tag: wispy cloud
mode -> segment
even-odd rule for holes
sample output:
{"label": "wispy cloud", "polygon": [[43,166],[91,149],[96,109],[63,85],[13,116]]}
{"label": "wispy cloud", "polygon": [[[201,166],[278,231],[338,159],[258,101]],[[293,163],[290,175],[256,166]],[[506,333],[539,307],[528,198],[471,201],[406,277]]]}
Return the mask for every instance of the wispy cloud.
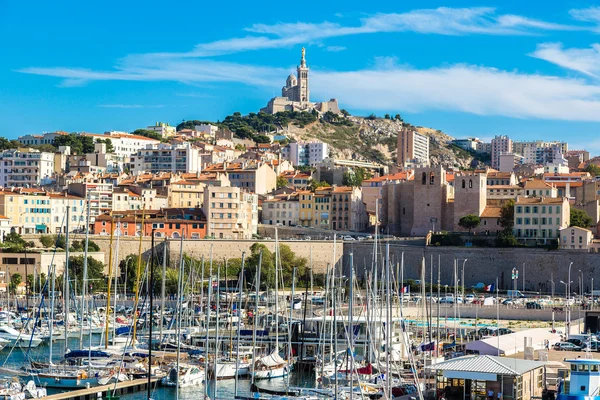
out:
{"label": "wispy cloud", "polygon": [[327,51],[332,52],[338,52],[346,50],[346,47],[342,46],[327,46],[326,49]]}
{"label": "wispy cloud", "polygon": [[198,44],[190,52],[176,53],[155,53],[150,56],[163,58],[174,57],[209,57],[248,51],[288,47],[300,44],[317,43],[329,38],[353,35],[389,32],[415,32],[423,34],[454,35],[482,34],[489,35],[528,35],[537,34],[547,31],[578,30],[582,27],[559,24],[511,14],[498,14],[495,8],[487,7],[453,8],[441,7],[434,9],[420,9],[402,13],[381,13],[360,19],[357,23],[345,25],[327,21],[315,23],[302,22],[267,24],[254,24],[245,29],[251,35]]}
{"label": "wispy cloud", "polygon": [[100,104],[102,105],[98,105],[98,107],[107,108],[129,109],[133,109],[152,108],[163,108],[166,106],[164,105],[151,105],[131,104]]}
{"label": "wispy cloud", "polygon": [[563,48],[562,43],[544,43],[537,46],[536,50],[529,55],[550,62],[564,68],[579,72],[592,77],[598,78],[600,75],[600,44],[596,43],[591,45],[590,48]]}
{"label": "wispy cloud", "polygon": [[572,9],[568,12],[573,18],[580,21],[589,22],[593,22],[597,23],[600,22],[600,7],[596,6],[591,7],[582,9]]}

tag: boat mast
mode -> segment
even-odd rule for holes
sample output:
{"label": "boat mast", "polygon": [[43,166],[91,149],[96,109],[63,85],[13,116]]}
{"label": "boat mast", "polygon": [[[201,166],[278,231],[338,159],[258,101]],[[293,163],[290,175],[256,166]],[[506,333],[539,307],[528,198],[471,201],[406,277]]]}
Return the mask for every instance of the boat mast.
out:
{"label": "boat mast", "polygon": [[355,369],[354,368],[354,338],[353,303],[353,293],[354,279],[353,256],[352,251],[349,255],[350,272],[349,283],[349,307],[348,316],[349,322],[350,344],[350,400],[353,400],[354,378]]}
{"label": "boat mast", "polygon": [[[178,281],[177,300],[177,320],[176,333],[177,341],[176,364],[177,377],[176,388],[176,399],[179,399],[179,378],[180,370],[179,366],[180,358],[181,330],[181,315],[182,309],[183,287],[184,262],[183,253],[183,243],[184,231],[182,231],[180,246]],[[163,263],[164,266],[164,260]]]}
{"label": "boat mast", "polygon": [[165,238],[163,245],[162,273],[161,288],[161,307],[160,316],[159,335],[160,339],[159,344],[159,350],[163,339],[163,328],[164,312],[166,293],[166,270],[167,248],[167,239]]}
{"label": "boat mast", "polygon": [[[292,277],[292,288],[290,302],[290,317],[288,323],[288,338],[287,349],[288,369],[291,365],[292,357],[292,350],[291,346],[292,340],[292,323],[294,304],[295,286],[296,274],[297,268],[293,268]],[[287,373],[286,387],[289,387],[289,373]]]}
{"label": "boat mast", "polygon": [[[237,399],[239,368],[240,347],[241,321],[242,293],[243,291],[244,271],[245,253],[246,252],[242,252],[241,270],[239,277],[239,294],[237,314],[238,318],[237,325],[237,332],[236,355],[236,359],[235,382],[234,395]],[[216,370],[215,373],[216,376]]]}
{"label": "boat mast", "polygon": [[113,250],[114,228],[114,219],[111,215],[110,230],[111,230],[109,246],[109,267],[108,271],[107,294],[107,305],[105,315],[105,349],[109,348],[108,347],[109,339],[109,327],[110,305],[111,282],[113,263]]}
{"label": "boat mast", "polygon": [[[85,307],[85,298],[87,290],[87,271],[88,265],[87,261],[88,251],[89,236],[90,214],[90,208],[91,189],[88,189],[87,198],[86,228],[84,251],[83,269],[82,286],[81,300],[80,315],[80,328],[79,345],[81,350],[83,347],[83,323]],[[91,324],[90,318],[88,318],[88,323]]]}
{"label": "boat mast", "polygon": [[[115,265],[114,272],[114,295],[113,301],[114,305],[113,320],[113,342],[116,335],[116,310],[117,304],[118,282],[118,278],[117,269],[119,257],[119,251],[121,231],[121,222],[117,223],[117,227],[116,231],[117,239],[115,251],[115,256],[114,261]],[[110,275],[109,278],[110,280]]]}
{"label": "boat mast", "polygon": [[219,323],[220,301],[220,269],[221,265],[219,263],[217,266],[217,284],[215,300],[216,308],[216,319],[215,342],[215,348],[214,367],[213,365],[214,371],[214,392],[216,398],[217,388],[217,382],[218,380],[216,375],[217,371],[218,364],[219,342]]}
{"label": "boat mast", "polygon": [[253,324],[253,339],[252,354],[252,358],[251,362],[252,362],[251,384],[254,384],[254,375],[255,377],[254,371],[255,359],[256,337],[257,317],[258,309],[258,305],[260,285],[260,279],[262,260],[262,249],[259,253],[259,259],[255,279],[255,290],[256,294],[254,307]]}
{"label": "boat mast", "polygon": [[279,295],[278,290],[278,271],[279,255],[278,232],[277,227],[275,230],[275,319],[276,339],[275,350],[279,353],[279,329],[278,308],[278,299]]}
{"label": "boat mast", "polygon": [[[137,309],[139,301],[140,281],[141,274],[142,252],[142,247],[144,234],[145,206],[142,209],[142,219],[140,225],[140,233],[137,264],[136,279],[134,287],[134,291],[135,297],[133,315],[133,324],[132,343],[132,347],[135,347],[136,336],[137,330]],[[137,230],[137,223],[134,218],[135,229]]]}
{"label": "boat mast", "polygon": [[68,347],[68,339],[69,317],[69,305],[70,299],[69,288],[69,227],[70,211],[70,207],[71,206],[67,205],[66,210],[66,218],[65,247],[65,265],[63,273],[64,299],[64,328],[65,350],[66,354]]}
{"label": "boat mast", "polygon": [[51,303],[50,306],[51,308],[50,312],[49,329],[49,364],[52,365],[53,347],[53,336],[54,314],[55,288],[55,265],[53,262],[49,267],[49,277],[51,280],[51,288],[52,294],[50,299]]}
{"label": "boat mast", "polygon": [[153,297],[154,275],[154,271],[155,253],[154,249],[155,233],[155,229],[152,229],[151,234],[151,249],[149,270],[150,280],[148,289],[149,299],[149,316],[148,313],[146,318],[150,319],[149,320],[149,328],[148,351],[148,365],[147,388],[147,398],[151,400],[151,395],[152,387],[151,383],[152,373],[152,344],[153,322]]}

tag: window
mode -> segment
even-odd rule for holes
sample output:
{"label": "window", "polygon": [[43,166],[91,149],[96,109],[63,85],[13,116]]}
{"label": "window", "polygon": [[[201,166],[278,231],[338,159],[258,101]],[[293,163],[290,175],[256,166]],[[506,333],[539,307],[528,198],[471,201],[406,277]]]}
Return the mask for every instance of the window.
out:
{"label": "window", "polygon": [[522,224],[522,218],[517,218],[516,221],[517,224],[520,225]]}
{"label": "window", "polygon": [[533,213],[538,213],[538,207],[537,206],[533,206]]}
{"label": "window", "polygon": [[556,206],[556,213],[559,214],[560,214],[560,206]]}
{"label": "window", "polygon": [[425,185],[426,184],[427,176],[426,172],[423,172],[422,175],[422,185]]}
{"label": "window", "polygon": [[465,186],[465,181],[463,178],[462,183],[462,187],[464,190]]}
{"label": "window", "polygon": [[431,172],[430,175],[430,185],[433,185],[435,180],[435,176],[434,172]]}
{"label": "window", "polygon": [[530,213],[530,208],[531,207],[527,206],[525,208],[525,213]]}
{"label": "window", "polygon": [[530,218],[525,218],[524,221],[525,221],[525,225],[530,225]]}
{"label": "window", "polygon": [[517,213],[522,213],[522,206],[517,206]]}
{"label": "window", "polygon": [[472,180],[470,178],[469,183],[469,188],[472,188],[473,186]]}

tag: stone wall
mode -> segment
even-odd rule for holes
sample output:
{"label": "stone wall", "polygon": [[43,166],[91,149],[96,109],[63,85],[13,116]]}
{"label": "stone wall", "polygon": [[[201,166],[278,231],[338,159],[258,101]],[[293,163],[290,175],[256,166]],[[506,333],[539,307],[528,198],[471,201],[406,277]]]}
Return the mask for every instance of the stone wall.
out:
{"label": "stone wall", "polygon": [[[519,290],[523,289],[523,275],[525,278],[525,289],[529,291],[551,291],[550,279],[553,278],[555,286],[555,293],[564,295],[564,285],[560,284],[561,280],[566,282],[570,263],[572,262],[571,272],[572,290],[576,292],[579,288],[580,269],[583,276],[583,291],[591,290],[593,277],[595,290],[600,290],[600,254],[569,250],[549,251],[542,249],[529,249],[519,248],[513,249],[446,247],[422,247],[401,245],[401,242],[391,242],[390,247],[390,258],[394,272],[404,254],[404,275],[406,279],[420,279],[420,269],[423,258],[425,258],[427,282],[431,279],[431,259],[433,259],[433,279],[437,282],[438,260],[441,264],[441,285],[453,283],[453,261],[457,258],[460,271],[466,258],[464,277],[467,288],[479,282],[490,284],[498,281],[500,289],[512,289],[511,270],[516,267],[519,271]],[[371,268],[372,243],[355,243],[344,245],[344,263],[346,275],[349,252],[353,252],[357,276],[363,278],[366,268]],[[385,253],[385,244],[381,244],[379,256],[382,261]]]}
{"label": "stone wall", "polygon": [[[246,250],[246,255],[250,256],[250,247],[257,242],[265,244],[269,250],[274,251],[275,245],[275,240],[258,241],[254,240],[183,240],[183,252],[199,259],[203,254],[206,259],[210,257],[211,245],[214,259],[233,258],[241,258],[242,252]],[[279,242],[288,246],[298,256],[310,260],[312,250],[312,260],[315,273],[324,273],[326,268],[334,259],[334,251],[333,241],[319,241],[315,240],[307,241],[291,241],[284,240]],[[123,260],[130,254],[138,254],[140,242],[140,237],[121,237],[119,241],[119,260]],[[91,235],[89,239],[97,244],[104,253],[107,261],[110,248],[110,236]],[[169,252],[172,261],[177,260],[180,250],[181,240],[168,240]],[[142,242],[142,252],[148,258],[151,245],[151,237],[143,237]],[[343,243],[339,240],[336,245],[335,257],[336,263],[342,259],[343,249]],[[27,240],[34,240],[39,247],[39,236],[29,235],[24,237]],[[158,246],[165,240],[156,238],[155,243],[158,252],[162,255],[162,248]],[[84,239],[84,235],[77,235],[76,240]],[[113,242],[113,251],[116,250],[116,238]]]}

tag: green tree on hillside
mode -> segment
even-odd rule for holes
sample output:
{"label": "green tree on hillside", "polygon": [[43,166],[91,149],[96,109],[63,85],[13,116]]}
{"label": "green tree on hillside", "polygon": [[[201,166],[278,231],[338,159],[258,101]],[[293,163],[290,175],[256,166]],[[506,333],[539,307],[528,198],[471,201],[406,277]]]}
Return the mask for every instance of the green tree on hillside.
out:
{"label": "green tree on hillside", "polygon": [[13,275],[12,273],[10,277],[9,290],[14,294],[12,295],[16,294],[16,290],[20,283],[22,283],[22,276],[18,273],[14,273]]}
{"label": "green tree on hillside", "polygon": [[[102,288],[104,285],[104,264],[91,257],[88,257],[88,267],[87,271],[88,273],[87,278],[91,287],[98,289]],[[76,287],[80,288],[83,280],[84,256],[73,256],[69,257],[69,277],[76,280]]]}
{"label": "green tree on hillside", "polygon": [[144,136],[145,137],[157,140],[162,141],[162,136],[158,133],[154,131],[146,129],[137,129],[131,133],[134,135]]}

